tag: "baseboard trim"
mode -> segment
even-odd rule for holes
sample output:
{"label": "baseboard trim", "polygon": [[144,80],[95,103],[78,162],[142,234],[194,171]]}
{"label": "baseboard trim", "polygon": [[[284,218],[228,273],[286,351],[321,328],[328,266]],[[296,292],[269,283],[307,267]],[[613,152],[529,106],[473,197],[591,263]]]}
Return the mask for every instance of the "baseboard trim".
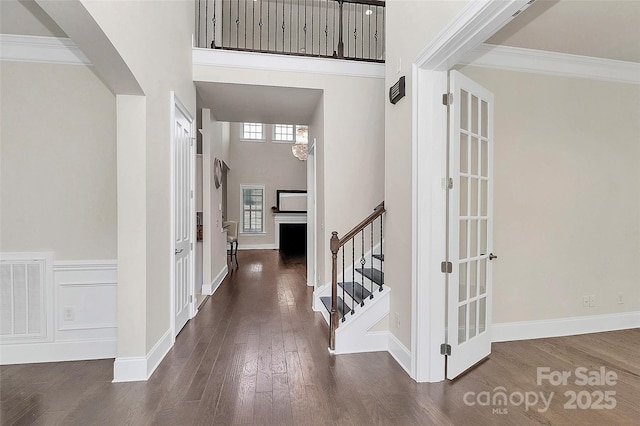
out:
{"label": "baseboard trim", "polygon": [[274,250],[279,248],[274,244],[241,244],[238,246],[238,250],[242,251],[243,250]]}
{"label": "baseboard trim", "polygon": [[411,377],[411,360],[412,358],[411,351],[404,346],[391,332],[388,332],[388,351],[392,356],[405,371]]}
{"label": "baseboard trim", "polygon": [[631,312],[555,319],[547,320],[517,322],[493,324],[492,329],[492,342],[501,342],[544,338],[566,336],[620,330],[640,327],[640,311]]}
{"label": "baseboard trim", "polygon": [[103,359],[115,358],[117,349],[117,342],[115,338],[99,339],[79,340],[59,342],[36,343],[4,344],[0,347],[0,365],[71,361]]}
{"label": "baseboard trim", "polygon": [[226,276],[227,276],[228,272],[228,266],[226,263],[225,265],[215,278],[213,280],[211,284],[204,284],[202,287],[202,295],[212,295],[217,289],[223,281]]}
{"label": "baseboard trim", "polygon": [[114,360],[114,374],[113,383],[123,382],[144,381],[149,379],[155,370],[171,348],[173,344],[171,337],[171,330],[167,330],[145,357],[119,357]]}

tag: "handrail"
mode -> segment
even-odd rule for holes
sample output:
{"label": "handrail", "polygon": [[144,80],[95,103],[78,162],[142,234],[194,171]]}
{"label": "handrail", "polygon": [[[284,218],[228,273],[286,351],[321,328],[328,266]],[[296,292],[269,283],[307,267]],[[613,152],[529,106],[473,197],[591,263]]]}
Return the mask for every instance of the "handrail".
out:
{"label": "handrail", "polygon": [[[335,351],[335,335],[339,322],[337,295],[337,258],[340,248],[371,224],[386,211],[384,205],[384,201],[374,208],[374,212],[372,213],[344,236],[340,239],[337,232],[333,230],[330,242],[330,250],[332,254],[332,276],[330,322],[330,349]],[[343,256],[343,269],[344,267],[344,254]]]}
{"label": "handrail", "polygon": [[368,225],[385,212],[384,201],[383,201],[375,208],[373,213],[372,213],[355,227],[344,236],[339,239],[339,247],[341,247],[348,241],[356,235]]}

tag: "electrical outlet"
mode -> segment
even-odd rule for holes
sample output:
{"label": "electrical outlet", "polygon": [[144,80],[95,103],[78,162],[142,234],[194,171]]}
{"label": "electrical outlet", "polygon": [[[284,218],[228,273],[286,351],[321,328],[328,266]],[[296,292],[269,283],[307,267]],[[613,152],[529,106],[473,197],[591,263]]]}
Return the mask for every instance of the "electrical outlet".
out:
{"label": "electrical outlet", "polygon": [[595,295],[590,295],[589,298],[589,307],[596,307],[596,299]]}
{"label": "electrical outlet", "polygon": [[618,292],[617,299],[617,303],[620,304],[624,304],[624,297],[623,292]]}
{"label": "electrical outlet", "polygon": [[586,295],[584,296],[583,297],[583,307],[589,307],[590,305],[590,297]]}
{"label": "electrical outlet", "polygon": [[64,321],[73,321],[74,319],[74,308],[70,307],[66,307],[65,306],[63,316],[64,314]]}

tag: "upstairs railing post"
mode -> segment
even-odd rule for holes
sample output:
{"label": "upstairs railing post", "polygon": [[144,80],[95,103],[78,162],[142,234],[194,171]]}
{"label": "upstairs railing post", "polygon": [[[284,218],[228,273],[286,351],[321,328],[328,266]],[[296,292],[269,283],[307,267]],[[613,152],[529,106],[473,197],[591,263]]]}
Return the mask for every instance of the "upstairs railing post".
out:
{"label": "upstairs railing post", "polygon": [[330,349],[335,351],[335,333],[339,323],[339,319],[337,305],[337,255],[340,248],[340,243],[337,232],[334,231],[330,240],[330,248],[332,255],[332,277],[331,300],[332,301],[330,315]]}
{"label": "upstairs railing post", "polygon": [[337,58],[342,59],[344,59],[344,53],[343,30],[343,7],[344,1],[340,0],[338,1],[339,5],[339,30],[338,47]]}

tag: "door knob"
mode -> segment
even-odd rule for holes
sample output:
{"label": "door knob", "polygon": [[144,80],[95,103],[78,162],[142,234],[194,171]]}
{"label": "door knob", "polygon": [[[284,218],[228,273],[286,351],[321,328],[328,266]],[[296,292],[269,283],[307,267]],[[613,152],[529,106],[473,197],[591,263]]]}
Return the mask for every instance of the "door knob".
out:
{"label": "door knob", "polygon": [[499,256],[492,254],[494,253],[490,253],[489,256],[489,260],[497,259],[498,257]]}
{"label": "door knob", "polygon": [[176,248],[175,253],[176,255],[182,253],[184,249],[177,250]]}

